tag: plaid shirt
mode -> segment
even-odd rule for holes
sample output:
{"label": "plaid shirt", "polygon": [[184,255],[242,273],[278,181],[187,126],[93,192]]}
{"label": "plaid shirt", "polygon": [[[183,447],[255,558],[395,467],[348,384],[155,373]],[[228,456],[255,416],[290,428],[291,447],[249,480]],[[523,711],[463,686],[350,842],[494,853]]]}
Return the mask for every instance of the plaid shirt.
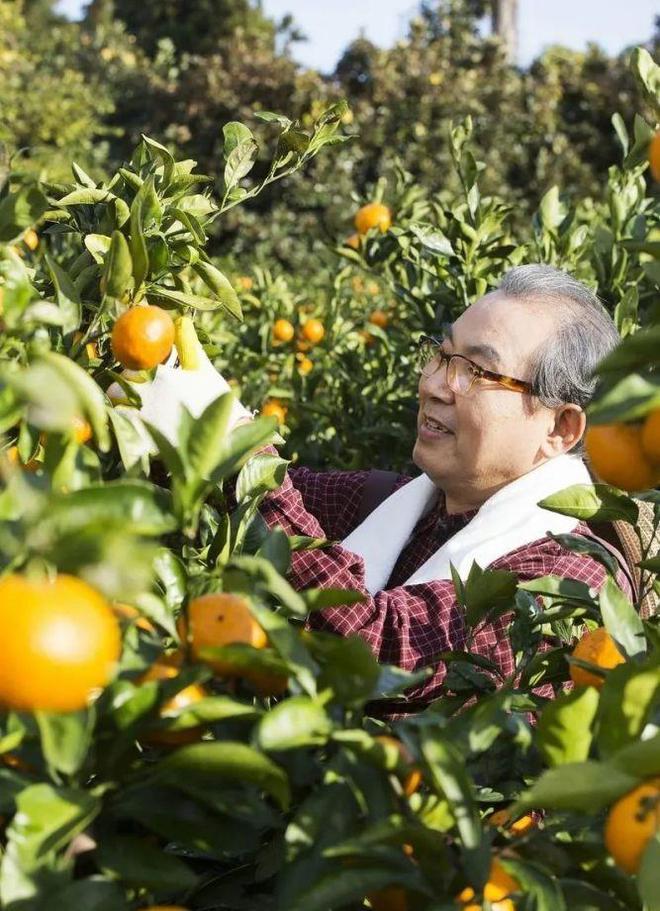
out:
{"label": "plaid shirt", "polygon": [[[450,579],[406,586],[402,584],[447,540],[467,524],[477,511],[448,516],[441,496],[436,508],[419,521],[409,541],[400,553],[385,590],[370,596],[365,587],[365,569],[363,559],[337,544],[321,549],[293,553],[290,580],[296,590],[311,587],[356,589],[367,595],[363,603],[326,609],[310,615],[309,626],[343,635],[357,634],[367,642],[379,660],[410,671],[434,664],[434,675],[421,685],[408,691],[407,699],[425,703],[439,696],[446,668],[433,658],[442,651],[467,649],[468,631]],[[354,529],[368,472],[331,471],[320,473],[302,468],[290,470],[281,488],[268,496],[260,510],[269,527],[279,526],[288,533],[341,540]],[[522,582],[550,574],[576,579],[598,589],[605,580],[605,569],[593,558],[568,551],[547,537],[520,547],[491,564],[490,568],[514,571]],[[514,661],[507,631],[510,613],[477,627],[468,649],[494,662],[506,676],[513,671]],[[621,573],[618,582],[629,595],[629,586]],[[401,475],[394,489],[402,486],[411,479]]]}

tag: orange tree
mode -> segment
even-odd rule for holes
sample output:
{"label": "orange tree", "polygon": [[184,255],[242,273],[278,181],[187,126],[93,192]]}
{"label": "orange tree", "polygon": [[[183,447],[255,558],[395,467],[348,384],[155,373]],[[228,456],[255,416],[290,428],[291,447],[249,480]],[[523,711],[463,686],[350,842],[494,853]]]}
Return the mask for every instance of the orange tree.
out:
{"label": "orange tree", "polygon": [[[250,329],[262,345],[272,345],[273,317],[287,319],[299,334],[310,318],[322,321],[325,334],[306,351],[266,352],[295,371],[296,354],[330,364],[336,319],[313,309],[299,317],[290,287],[258,273],[241,298],[204,252],[207,223],[260,187],[242,182],[254,151],[252,136],[236,123],[227,127],[224,182],[219,199],[193,191],[204,179],[149,138],[107,184],[99,186],[74,165],[75,187],[8,184],[0,202],[2,337],[0,352],[0,422],[9,456],[0,464],[0,585],[4,586],[0,687],[0,904],[9,911],[68,909],[130,911],[171,903],[190,909],[455,911],[459,908],[640,909],[657,902],[660,672],[657,620],[645,619],[615,585],[612,557],[596,544],[588,546],[609,572],[601,592],[552,576],[519,585],[513,574],[473,569],[454,586],[471,635],[466,650],[438,656],[448,667],[444,696],[419,715],[389,726],[374,711],[374,701],[404,692],[427,675],[378,665],[364,642],[304,630],[309,611],[358,600],[356,592],[294,591],[285,579],[292,549],[323,544],[264,528],[258,504],[282,479],[287,462],[262,448],[275,437],[272,417],[229,429],[232,395],[218,397],[197,417],[184,413],[174,442],[150,423],[151,453],[144,453],[136,404],[157,366],[125,374],[112,351],[111,332],[124,311],[147,304],[174,315],[174,346],[183,366],[195,346],[187,319],[192,313],[205,349],[215,356],[242,303],[257,308],[272,293],[272,313],[257,310]],[[656,409],[657,329],[651,316],[600,368],[604,381],[592,418],[636,419]],[[561,492],[545,504],[561,512],[636,522],[639,499],[604,484]],[[284,120],[269,181],[309,158],[335,132],[341,110],[334,109],[309,134]],[[469,648],[481,623],[505,612],[517,667],[509,679]],[[81,650],[93,670],[83,681],[86,698],[59,711],[33,685],[51,648],[59,665],[44,692],[67,693],[80,678],[77,655]],[[622,660],[591,663],[572,651],[586,629],[605,627]],[[389,233],[366,237],[366,263],[382,262],[383,287],[405,274],[400,260],[377,260]],[[42,625],[31,598],[42,614],[62,621],[36,652],[20,649],[19,637]],[[370,302],[350,330],[370,352],[363,329],[386,344],[390,329],[369,321]],[[410,277],[400,306],[420,321],[430,316]],[[564,692],[574,664],[604,682]],[[481,278],[458,243],[470,294]],[[643,567],[646,585],[655,584],[658,557],[648,550]],[[461,287],[461,270],[453,258],[445,268],[447,287]],[[128,403],[113,406],[106,391],[117,382]],[[38,231],[42,241],[32,250],[22,242],[26,228]],[[326,293],[333,300],[352,278],[347,272]],[[91,639],[86,646],[74,606],[82,608]],[[62,594],[71,575],[78,579],[76,599]],[[92,436],[76,433],[75,418],[88,421]],[[643,494],[659,522],[657,495]],[[121,654],[112,643],[121,623]]]}

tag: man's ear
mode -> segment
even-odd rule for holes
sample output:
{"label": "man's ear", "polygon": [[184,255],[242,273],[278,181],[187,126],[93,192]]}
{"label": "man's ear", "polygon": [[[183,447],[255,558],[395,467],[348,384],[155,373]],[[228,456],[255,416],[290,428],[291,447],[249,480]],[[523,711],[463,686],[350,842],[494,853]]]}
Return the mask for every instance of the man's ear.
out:
{"label": "man's ear", "polygon": [[556,409],[554,413],[554,423],[542,447],[546,456],[552,457],[573,449],[582,438],[586,428],[586,417],[584,411],[579,406],[572,404],[565,404]]}

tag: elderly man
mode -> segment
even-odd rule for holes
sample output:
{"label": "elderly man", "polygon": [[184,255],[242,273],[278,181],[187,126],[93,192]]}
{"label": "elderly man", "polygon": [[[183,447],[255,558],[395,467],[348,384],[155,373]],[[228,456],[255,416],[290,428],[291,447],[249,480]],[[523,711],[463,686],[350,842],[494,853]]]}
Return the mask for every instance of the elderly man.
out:
{"label": "elderly man", "polygon": [[[335,587],[361,590],[366,600],[353,606],[326,609],[313,615],[310,622],[318,629],[362,636],[380,660],[410,670],[430,665],[441,651],[464,649],[468,634],[451,576],[451,565],[465,578],[474,559],[483,568],[508,569],[524,581],[550,574],[580,580],[598,588],[604,580],[604,568],[592,558],[566,551],[547,532],[587,533],[578,521],[540,509],[536,504],[547,495],[576,483],[591,483],[580,456],[586,406],[594,390],[593,368],[619,341],[612,321],[588,287],[550,266],[530,265],[511,269],[497,289],[470,306],[438,340],[429,340],[421,347],[417,436],[412,458],[423,473],[416,480],[398,476],[389,496],[362,522],[369,472],[313,472],[303,468],[290,470],[284,485],[265,500],[261,512],[270,527],[280,526],[288,533],[343,541],[323,549],[294,553],[290,578],[296,588]],[[494,662],[507,674],[514,667],[505,616],[481,626],[469,647]],[[433,675],[409,697],[418,707],[439,695],[446,668],[436,662]]]}

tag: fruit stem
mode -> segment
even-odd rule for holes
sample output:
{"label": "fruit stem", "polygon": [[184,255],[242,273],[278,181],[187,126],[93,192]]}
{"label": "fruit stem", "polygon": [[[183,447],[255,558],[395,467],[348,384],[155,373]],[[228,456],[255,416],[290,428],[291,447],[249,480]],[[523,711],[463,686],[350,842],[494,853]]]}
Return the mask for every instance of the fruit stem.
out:
{"label": "fruit stem", "polygon": [[180,316],[174,320],[175,330],[175,344],[177,349],[180,365],[185,370],[194,370],[199,368],[200,364],[200,345],[196,333],[192,319],[187,316]]}

